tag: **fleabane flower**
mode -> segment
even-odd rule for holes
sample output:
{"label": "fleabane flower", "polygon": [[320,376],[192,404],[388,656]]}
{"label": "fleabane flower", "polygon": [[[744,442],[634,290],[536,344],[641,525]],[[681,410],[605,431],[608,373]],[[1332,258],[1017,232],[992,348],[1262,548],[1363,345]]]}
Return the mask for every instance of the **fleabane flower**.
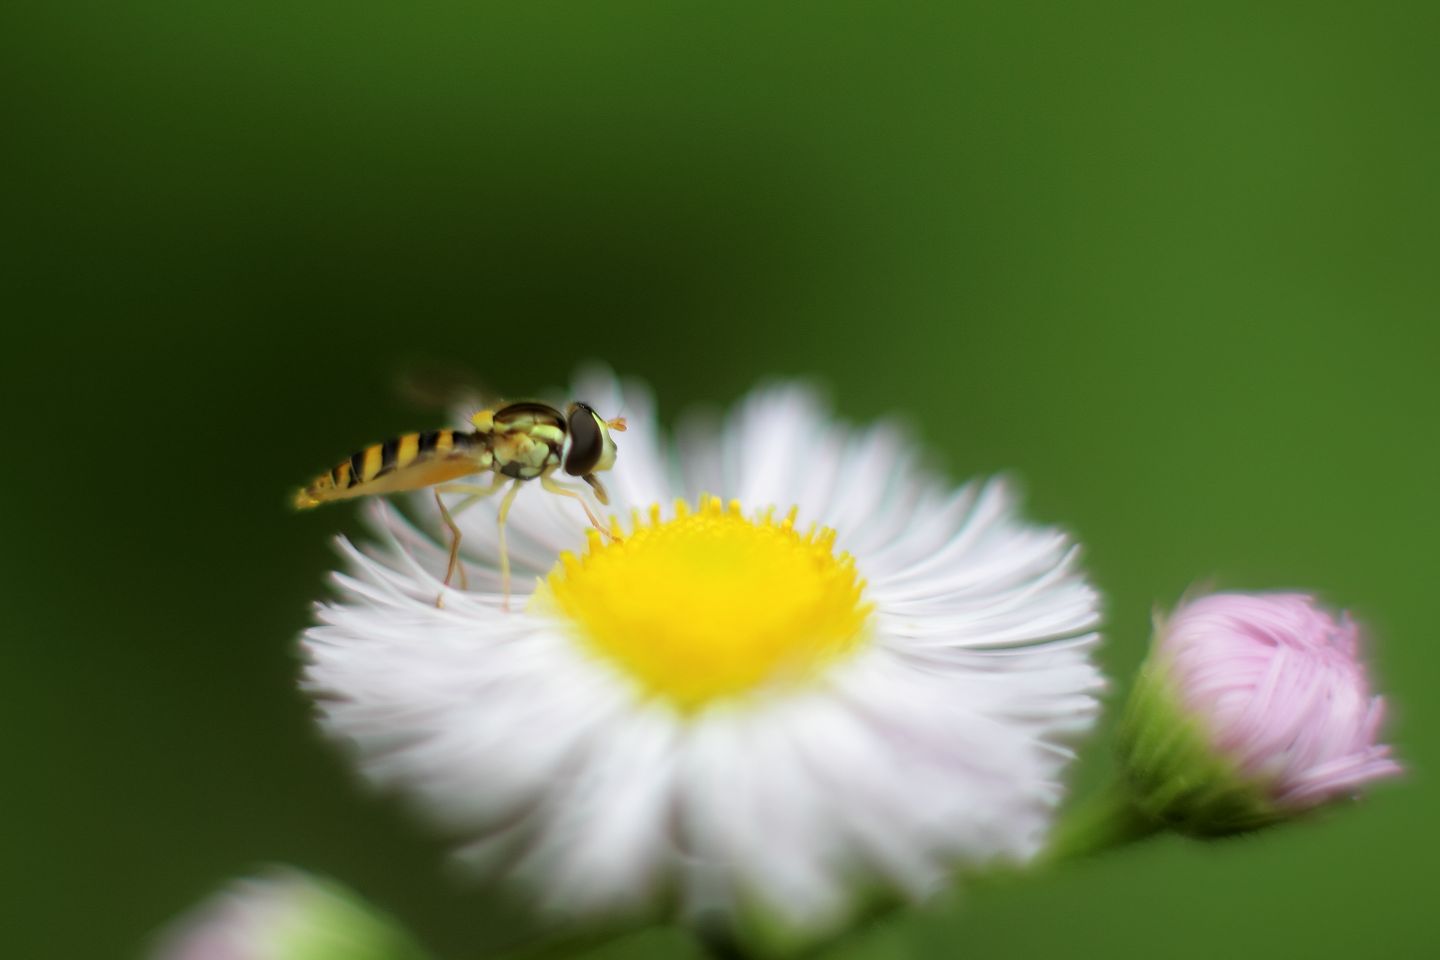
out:
{"label": "fleabane flower", "polygon": [[263,874],[234,882],[178,920],[159,936],[150,960],[373,960],[424,960],[426,955],[396,926],[339,885],[289,868],[274,868]]}
{"label": "fleabane flower", "polygon": [[1305,594],[1217,593],[1186,602],[1167,620],[1158,623],[1151,653],[1141,673],[1121,728],[1121,753],[1136,805],[1145,813],[1183,831],[1199,834],[1225,834],[1262,827],[1358,792],[1373,781],[1401,772],[1380,738],[1384,700],[1373,694],[1361,651],[1361,629],[1346,615],[1334,616]]}
{"label": "fleabane flower", "polygon": [[349,746],[369,779],[403,792],[460,839],[461,859],[524,885],[543,907],[570,915],[659,909],[798,931],[825,931],[876,892],[921,898],[959,869],[1028,860],[1044,842],[1073,738],[1090,730],[1102,679],[1091,661],[1099,598],[1077,568],[1076,549],[1063,533],[1023,523],[1001,481],[951,488],[922,467],[905,433],[891,424],[858,431],[834,421],[811,390],[777,385],[754,392],[723,422],[691,419],[670,442],[657,428],[648,392],[597,372],[576,383],[574,396],[628,418],[610,484],[613,538],[588,530],[578,506],[537,490],[522,493],[508,519],[515,594],[507,614],[496,564],[495,514],[483,504],[461,518],[471,591],[453,591],[436,607],[447,552],[433,508],[418,498],[408,519],[378,505],[372,514],[378,540],[362,549],[345,543],[338,601],[319,606],[320,624],[307,632],[305,686],[318,699],[323,730]]}

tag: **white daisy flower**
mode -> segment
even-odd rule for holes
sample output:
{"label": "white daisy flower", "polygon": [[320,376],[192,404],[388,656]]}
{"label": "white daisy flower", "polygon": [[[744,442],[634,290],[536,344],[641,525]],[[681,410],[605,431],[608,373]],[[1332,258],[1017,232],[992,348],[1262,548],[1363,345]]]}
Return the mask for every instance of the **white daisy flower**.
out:
{"label": "white daisy flower", "polygon": [[412,521],[377,503],[371,513],[379,540],[362,550],[342,541],[348,569],[335,575],[340,599],[319,606],[319,625],[305,633],[305,687],[318,699],[323,730],[350,746],[368,779],[404,793],[463,841],[462,859],[525,884],[542,906],[573,915],[667,905],[688,916],[760,917],[794,931],[823,931],[880,888],[922,898],[960,869],[1027,860],[1041,848],[1061,793],[1058,778],[1072,754],[1064,744],[1091,728],[1102,678],[1091,661],[1099,597],[1076,566],[1076,549],[1063,533],[1023,523],[1002,481],[951,487],[925,470],[905,432],[890,424],[859,431],[835,422],[812,390],[787,384],[755,391],[722,424],[692,420],[671,443],[657,428],[651,396],[643,387],[594,372],[577,382],[573,395],[629,422],[609,484],[617,540],[590,531],[576,503],[527,489],[514,504],[508,527],[515,588],[510,613],[503,610],[494,507],[483,503],[460,519],[470,587],[437,605],[448,547],[432,503],[416,496]]}

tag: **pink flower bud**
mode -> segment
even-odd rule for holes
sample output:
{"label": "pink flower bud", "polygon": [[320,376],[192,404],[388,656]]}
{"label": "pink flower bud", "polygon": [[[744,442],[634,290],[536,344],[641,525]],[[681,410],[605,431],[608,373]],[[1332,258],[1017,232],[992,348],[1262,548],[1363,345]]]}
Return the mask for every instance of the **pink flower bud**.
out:
{"label": "pink flower bud", "polygon": [[1301,809],[1353,793],[1372,780],[1398,773],[1401,767],[1388,757],[1391,748],[1377,742],[1384,711],[1383,698],[1371,695],[1366,668],[1360,659],[1361,631],[1344,612],[1338,620],[1305,595],[1221,593],[1195,600],[1178,609],[1161,636],[1160,651],[1170,662],[1186,706],[1206,720],[1216,748],[1234,758],[1240,771],[1268,784],[1275,803]]}
{"label": "pink flower bud", "polygon": [[153,960],[336,960],[425,960],[425,955],[399,927],[335,883],[281,867],[258,877],[237,881],[170,925],[160,936],[151,954]]}
{"label": "pink flower bud", "polygon": [[1153,650],[1138,682],[1121,730],[1122,751],[1138,805],[1151,815],[1193,833],[1216,834],[1256,828],[1360,791],[1367,783],[1402,771],[1378,738],[1384,711],[1383,698],[1372,695],[1366,668],[1360,657],[1361,631],[1347,615],[1335,617],[1306,595],[1220,593],[1185,602],[1167,622],[1158,623]]}

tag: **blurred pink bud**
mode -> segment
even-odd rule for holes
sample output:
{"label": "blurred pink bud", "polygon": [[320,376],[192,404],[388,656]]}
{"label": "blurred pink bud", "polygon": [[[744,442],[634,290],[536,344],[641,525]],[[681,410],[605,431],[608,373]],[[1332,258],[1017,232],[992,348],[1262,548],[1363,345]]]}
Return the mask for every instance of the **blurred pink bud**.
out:
{"label": "blurred pink bud", "polygon": [[336,883],[287,868],[276,868],[263,875],[234,882],[164,930],[151,953],[152,960],[394,960],[425,960],[425,955],[400,928]]}
{"label": "blurred pink bud", "polygon": [[1169,662],[1186,707],[1205,719],[1216,749],[1233,758],[1240,772],[1268,785],[1273,802],[1292,809],[1305,809],[1354,792],[1373,780],[1399,773],[1402,767],[1389,757],[1390,747],[1377,742],[1384,713],[1383,698],[1371,695],[1366,668],[1361,659],[1361,631],[1346,613],[1337,619],[1307,595],[1218,593],[1183,604],[1161,631],[1158,650]]}
{"label": "blurred pink bud", "polygon": [[1373,695],[1361,652],[1361,631],[1347,615],[1333,616],[1307,595],[1220,593],[1185,602],[1157,631],[1150,658],[1140,676],[1121,729],[1122,753],[1139,808],[1189,833],[1216,834],[1251,829],[1359,792],[1368,783],[1401,772],[1387,745],[1378,742],[1384,711],[1383,698]]}

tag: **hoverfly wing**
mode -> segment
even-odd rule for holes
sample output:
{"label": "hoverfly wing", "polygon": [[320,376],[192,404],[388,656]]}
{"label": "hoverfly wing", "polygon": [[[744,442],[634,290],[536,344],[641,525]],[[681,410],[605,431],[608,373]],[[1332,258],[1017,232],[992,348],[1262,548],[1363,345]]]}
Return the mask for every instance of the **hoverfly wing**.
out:
{"label": "hoverfly wing", "polygon": [[482,379],[462,363],[431,357],[411,358],[402,364],[394,379],[395,395],[407,406],[435,417],[462,418],[475,411],[496,404],[497,393],[487,388]]}

